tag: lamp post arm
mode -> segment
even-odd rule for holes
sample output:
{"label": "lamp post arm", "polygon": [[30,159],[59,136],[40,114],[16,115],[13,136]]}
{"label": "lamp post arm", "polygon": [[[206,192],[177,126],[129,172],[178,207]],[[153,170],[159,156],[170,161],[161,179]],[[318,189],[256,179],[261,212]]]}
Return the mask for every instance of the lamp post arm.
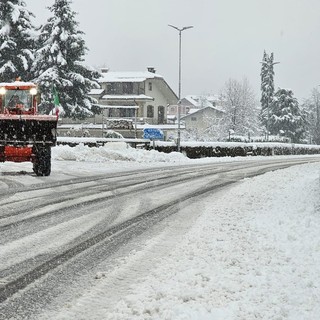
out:
{"label": "lamp post arm", "polygon": [[177,27],[173,25],[169,24],[167,25],[169,26],[179,31],[181,30]]}

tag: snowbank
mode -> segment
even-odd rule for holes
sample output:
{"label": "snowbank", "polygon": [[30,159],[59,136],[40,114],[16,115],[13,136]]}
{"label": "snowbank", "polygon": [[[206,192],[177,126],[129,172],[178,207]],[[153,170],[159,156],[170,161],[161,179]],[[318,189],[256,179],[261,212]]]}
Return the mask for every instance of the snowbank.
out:
{"label": "snowbank", "polygon": [[52,149],[52,159],[57,160],[89,161],[100,162],[124,161],[144,163],[159,162],[178,162],[185,161],[186,157],[179,153],[173,151],[170,155],[153,150],[136,149],[129,146],[124,142],[112,142],[98,148],[94,147],[90,147],[80,144],[74,147],[66,146],[58,146]]}

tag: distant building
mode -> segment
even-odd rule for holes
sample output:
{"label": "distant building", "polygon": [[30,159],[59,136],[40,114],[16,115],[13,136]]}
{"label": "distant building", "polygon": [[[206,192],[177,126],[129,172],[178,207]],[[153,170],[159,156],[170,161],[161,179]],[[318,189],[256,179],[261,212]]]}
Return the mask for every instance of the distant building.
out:
{"label": "distant building", "polygon": [[189,109],[200,109],[206,107],[217,107],[221,109],[223,105],[223,103],[218,95],[215,95],[210,94],[206,95],[188,95],[185,97],[181,99],[181,105],[187,107],[189,107]]}
{"label": "distant building", "polygon": [[102,76],[98,81],[102,89],[95,89],[90,92],[90,95],[98,100],[98,106],[104,110],[104,116],[108,119],[137,119],[140,123],[157,124],[162,124],[167,123],[167,106],[171,104],[177,104],[178,98],[162,76],[156,73],[155,69],[150,67],[145,72],[114,72],[107,69],[102,69]]}
{"label": "distant building", "polygon": [[181,120],[184,122],[186,131],[187,130],[192,130],[196,129],[200,132],[205,132],[208,128],[217,127],[219,126],[224,116],[225,112],[222,110],[212,106],[208,106],[200,109],[197,109],[182,117]]}
{"label": "distant building", "polygon": [[[200,109],[207,107],[212,107],[223,111],[223,103],[220,98],[216,95],[189,95],[181,99],[180,104],[180,116],[183,117],[192,113]],[[167,111],[167,117],[169,121],[175,122],[177,120],[178,110],[178,105],[169,105]]]}

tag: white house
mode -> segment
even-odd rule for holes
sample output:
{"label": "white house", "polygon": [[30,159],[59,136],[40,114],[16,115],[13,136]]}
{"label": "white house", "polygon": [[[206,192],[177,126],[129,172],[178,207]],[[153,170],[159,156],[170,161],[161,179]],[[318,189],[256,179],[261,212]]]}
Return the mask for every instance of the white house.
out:
{"label": "white house", "polygon": [[171,104],[177,104],[178,98],[162,76],[156,73],[155,69],[150,67],[147,71],[137,72],[116,72],[106,69],[102,69],[102,76],[98,81],[102,89],[94,89],[89,94],[97,99],[99,107],[105,110],[104,115],[109,119],[138,119],[139,123],[160,124],[167,123],[167,106]]}
{"label": "white house", "polygon": [[[207,107],[212,107],[223,110],[223,103],[218,95],[188,95],[180,100],[179,108],[180,106],[180,116],[183,117],[192,113],[200,109]],[[167,111],[167,118],[173,122],[177,120],[178,109],[178,105],[169,105]]]}
{"label": "white house", "polygon": [[187,115],[182,117],[181,120],[184,122],[186,130],[191,130],[196,131],[200,134],[204,134],[209,132],[217,132],[222,122],[225,112],[222,110],[212,106],[208,106],[200,109],[194,109]]}

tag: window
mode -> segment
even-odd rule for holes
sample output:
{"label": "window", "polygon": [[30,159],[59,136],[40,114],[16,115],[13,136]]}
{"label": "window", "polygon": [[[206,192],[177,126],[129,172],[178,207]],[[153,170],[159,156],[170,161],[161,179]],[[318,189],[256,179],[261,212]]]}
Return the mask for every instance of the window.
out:
{"label": "window", "polygon": [[135,109],[131,108],[127,108],[129,109],[120,109],[120,117],[127,118],[134,117],[135,115]]}
{"label": "window", "polygon": [[144,88],[144,84],[143,82],[139,83],[140,82],[136,82],[132,83],[133,87],[133,91],[132,93],[137,95],[142,94],[146,93],[145,92]]}
{"label": "window", "polygon": [[116,83],[107,83],[107,94],[116,94]]}
{"label": "window", "polygon": [[145,94],[145,84],[146,83],[142,82],[140,83],[139,84],[138,90],[137,94]]}
{"label": "window", "polygon": [[191,121],[197,121],[197,117],[191,117]]}
{"label": "window", "polygon": [[153,118],[154,116],[154,106],[150,105],[148,105],[147,108],[147,117],[149,118]]}
{"label": "window", "polygon": [[149,82],[148,85],[149,91],[152,91],[152,82]]}
{"label": "window", "polygon": [[163,106],[159,106],[158,109],[158,124],[163,124],[165,119],[165,108]]}
{"label": "window", "polygon": [[133,108],[116,108],[116,105],[115,108],[110,108],[109,111],[109,117],[112,118],[131,118],[135,116],[135,109]]}
{"label": "window", "polygon": [[107,83],[107,94],[116,95],[129,94],[133,94],[133,89],[134,91],[133,84],[134,83],[128,82],[123,82],[125,83],[117,82],[109,82],[111,83]]}
{"label": "window", "polygon": [[129,82],[125,82],[122,84],[123,94],[133,94],[133,83]]}

